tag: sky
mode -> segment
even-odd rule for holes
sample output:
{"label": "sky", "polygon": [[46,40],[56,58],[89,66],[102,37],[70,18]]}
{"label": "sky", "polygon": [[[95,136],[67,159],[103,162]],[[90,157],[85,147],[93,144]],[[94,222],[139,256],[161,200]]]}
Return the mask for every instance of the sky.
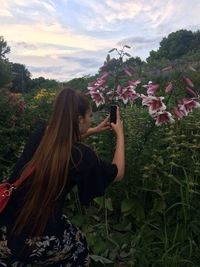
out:
{"label": "sky", "polygon": [[11,62],[25,64],[28,69],[32,74],[32,78],[43,77],[60,81],[66,81],[87,75],[92,75],[98,72],[99,67],[102,66],[109,50],[114,47],[121,49],[124,44],[131,46],[131,49],[126,51],[134,57],[139,56],[143,61],[147,58],[151,50],[157,50],[159,47],[159,42],[171,33],[181,29],[185,29],[195,31],[200,30],[200,0],[181,0],[177,1],[173,0],[0,0],[0,36],[4,37],[11,49],[11,53],[7,56]]}

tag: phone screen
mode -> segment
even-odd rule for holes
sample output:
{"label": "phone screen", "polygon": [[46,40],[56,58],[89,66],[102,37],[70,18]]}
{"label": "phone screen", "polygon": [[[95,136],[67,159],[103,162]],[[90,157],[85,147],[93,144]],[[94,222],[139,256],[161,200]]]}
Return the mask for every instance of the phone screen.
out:
{"label": "phone screen", "polygon": [[116,125],[116,121],[117,117],[116,119],[117,115],[116,113],[117,109],[117,106],[116,105],[112,105],[110,109],[110,123],[115,123]]}

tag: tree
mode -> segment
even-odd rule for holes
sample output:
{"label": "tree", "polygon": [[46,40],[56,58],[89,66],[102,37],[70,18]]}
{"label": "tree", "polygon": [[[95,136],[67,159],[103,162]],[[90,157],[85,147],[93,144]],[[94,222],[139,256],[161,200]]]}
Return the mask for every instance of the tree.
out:
{"label": "tree", "polygon": [[156,51],[151,50],[150,55],[147,59],[148,62],[152,61],[159,60],[162,58],[166,58],[167,59],[172,60],[180,58],[184,55],[192,51],[192,50],[196,50],[200,49],[200,32],[192,33],[194,32],[190,31],[182,29],[178,31],[170,33],[168,37],[164,37],[160,43],[160,48]]}
{"label": "tree", "polygon": [[0,58],[1,60],[5,60],[6,58],[6,54],[10,53],[10,47],[8,46],[6,41],[4,40],[3,36],[0,36]]}
{"label": "tree", "polygon": [[28,70],[25,65],[17,63],[11,63],[12,68],[13,82],[12,91],[17,92],[23,93],[29,91],[30,87],[31,77],[30,79],[31,74]]}
{"label": "tree", "polygon": [[11,79],[11,71],[10,64],[7,62],[0,59],[0,88],[3,87],[9,83],[10,83]]}
{"label": "tree", "polygon": [[39,90],[43,88],[54,89],[56,89],[60,87],[60,83],[57,81],[53,79],[46,79],[43,77],[40,77],[32,79],[30,84],[31,90]]}
{"label": "tree", "polygon": [[10,52],[10,48],[11,47],[7,46],[7,42],[4,40],[3,36],[0,36],[0,87],[2,87],[9,83],[11,80],[11,72],[10,63],[9,65],[8,61],[6,57],[6,54]]}

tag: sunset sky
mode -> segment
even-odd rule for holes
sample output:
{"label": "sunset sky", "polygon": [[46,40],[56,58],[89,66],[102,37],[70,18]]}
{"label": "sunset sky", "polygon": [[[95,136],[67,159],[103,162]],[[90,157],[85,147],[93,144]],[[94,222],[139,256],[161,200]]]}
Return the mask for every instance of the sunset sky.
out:
{"label": "sunset sky", "polygon": [[200,30],[200,0],[92,0],[0,0],[0,33],[11,48],[11,52],[8,57],[10,61],[25,64],[28,69],[31,73],[33,78],[41,76],[51,79],[55,79],[61,81],[66,81],[76,77],[96,73],[104,61],[108,51],[114,47],[121,48],[124,43],[131,46],[129,53],[133,56],[139,56],[144,60],[148,57],[150,50],[157,50],[159,46],[159,42],[170,33],[181,29],[185,29],[195,31]]}

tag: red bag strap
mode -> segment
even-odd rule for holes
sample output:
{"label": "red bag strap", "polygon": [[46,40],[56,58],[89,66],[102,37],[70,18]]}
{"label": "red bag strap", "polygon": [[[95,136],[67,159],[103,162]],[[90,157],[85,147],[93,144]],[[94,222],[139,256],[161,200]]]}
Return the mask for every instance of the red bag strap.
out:
{"label": "red bag strap", "polygon": [[13,188],[18,188],[33,172],[35,168],[33,166],[29,166],[23,173],[20,177],[20,178],[15,181],[12,185],[15,187]]}

